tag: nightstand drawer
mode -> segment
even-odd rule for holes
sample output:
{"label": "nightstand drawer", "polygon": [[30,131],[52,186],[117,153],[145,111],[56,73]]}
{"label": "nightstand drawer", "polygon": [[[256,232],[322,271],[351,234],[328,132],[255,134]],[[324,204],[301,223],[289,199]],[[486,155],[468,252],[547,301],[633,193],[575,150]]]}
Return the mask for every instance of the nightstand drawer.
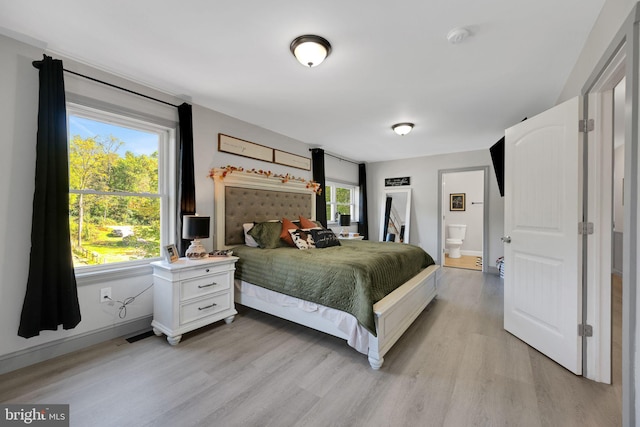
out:
{"label": "nightstand drawer", "polygon": [[187,323],[203,318],[228,309],[231,307],[231,292],[226,292],[222,294],[185,304],[180,307],[180,325]]}
{"label": "nightstand drawer", "polygon": [[180,285],[181,287],[181,302],[195,297],[201,296],[230,288],[229,272],[223,272],[216,274],[211,274],[193,279],[181,281]]}
{"label": "nightstand drawer", "polygon": [[[206,265],[199,268],[193,268],[179,272],[179,279],[182,280],[199,277],[206,275],[213,274],[229,270],[229,265],[227,264],[218,263],[213,265],[211,264]],[[204,260],[200,262],[205,262]]]}

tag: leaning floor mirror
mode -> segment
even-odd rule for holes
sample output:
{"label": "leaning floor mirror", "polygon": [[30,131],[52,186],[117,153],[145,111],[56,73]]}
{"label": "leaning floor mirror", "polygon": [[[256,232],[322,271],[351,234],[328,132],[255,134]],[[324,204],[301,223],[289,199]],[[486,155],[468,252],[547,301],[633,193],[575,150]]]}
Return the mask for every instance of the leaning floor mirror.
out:
{"label": "leaning floor mirror", "polygon": [[411,189],[388,189],[383,192],[381,212],[380,237],[380,241],[403,243],[409,243],[410,212],[411,204]]}

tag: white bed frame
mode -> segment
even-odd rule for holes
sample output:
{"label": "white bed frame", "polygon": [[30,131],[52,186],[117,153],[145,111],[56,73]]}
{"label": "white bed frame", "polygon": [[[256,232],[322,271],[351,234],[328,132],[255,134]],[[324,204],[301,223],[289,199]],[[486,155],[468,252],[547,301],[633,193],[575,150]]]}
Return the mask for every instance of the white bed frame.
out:
{"label": "white bed frame", "polygon": [[[369,340],[368,361],[373,369],[380,369],[384,361],[384,356],[437,294],[438,265],[432,265],[422,271],[378,302],[373,305],[377,336],[370,334]],[[214,191],[215,211],[216,249],[229,249],[224,241],[226,221],[225,214],[225,185],[249,189],[270,190],[281,192],[308,193],[310,198],[310,209],[308,217],[313,219],[315,215],[315,194],[308,189],[304,183],[292,181],[282,184],[282,179],[244,172],[234,172],[221,179],[219,172],[214,179],[215,185]],[[311,328],[344,339],[349,338],[331,322],[318,316],[315,312],[307,312],[294,307],[270,304],[260,299],[242,294],[236,287],[235,302]]]}

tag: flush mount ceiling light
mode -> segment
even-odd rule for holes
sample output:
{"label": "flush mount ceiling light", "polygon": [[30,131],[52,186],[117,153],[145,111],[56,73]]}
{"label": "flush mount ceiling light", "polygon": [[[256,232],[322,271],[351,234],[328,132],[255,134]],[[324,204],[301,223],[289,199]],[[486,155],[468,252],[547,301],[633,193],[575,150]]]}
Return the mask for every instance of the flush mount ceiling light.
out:
{"label": "flush mount ceiling light", "polygon": [[291,52],[302,65],[309,67],[314,67],[322,63],[331,52],[331,44],[325,39],[316,35],[304,35],[298,37],[292,41],[290,48]]}
{"label": "flush mount ceiling light", "polygon": [[466,30],[468,29],[461,27],[457,27],[459,28],[454,28],[450,30],[446,37],[448,41],[452,44],[456,44],[460,43],[467,38],[470,34],[469,30]]}
{"label": "flush mount ceiling light", "polygon": [[392,126],[393,131],[399,135],[403,136],[407,134],[413,129],[414,125],[413,123],[399,123]]}

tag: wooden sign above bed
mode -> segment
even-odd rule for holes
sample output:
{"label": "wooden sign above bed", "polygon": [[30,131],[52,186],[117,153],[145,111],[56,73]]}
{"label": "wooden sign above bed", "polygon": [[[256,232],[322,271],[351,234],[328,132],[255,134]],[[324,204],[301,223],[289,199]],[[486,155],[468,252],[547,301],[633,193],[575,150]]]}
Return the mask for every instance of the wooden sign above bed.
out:
{"label": "wooden sign above bed", "polygon": [[263,161],[292,167],[309,171],[311,168],[311,159],[306,157],[271,148],[263,145],[258,144],[219,133],[218,136],[218,151],[255,159]]}

